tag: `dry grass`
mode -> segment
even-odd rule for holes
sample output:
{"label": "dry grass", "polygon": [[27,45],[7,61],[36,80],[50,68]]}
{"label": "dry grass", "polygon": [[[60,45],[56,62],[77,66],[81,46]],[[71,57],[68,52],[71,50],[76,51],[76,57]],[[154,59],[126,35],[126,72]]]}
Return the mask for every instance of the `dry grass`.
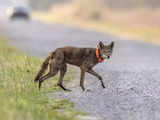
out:
{"label": "dry grass", "polygon": [[[33,13],[34,18],[50,23],[54,22],[58,23],[67,24],[75,26],[82,28],[100,31],[101,32],[106,32],[116,36],[119,36],[126,39],[131,39],[144,40],[148,42],[159,44],[160,44],[160,10],[154,10],[142,9],[126,11],[115,11],[105,8],[102,7],[101,11],[92,12],[88,10],[86,10],[86,12],[75,5],[67,4],[69,5],[64,4],[66,5],[58,5],[52,9],[51,10],[51,11],[47,13],[37,12]],[[100,15],[97,14],[100,13]]]}

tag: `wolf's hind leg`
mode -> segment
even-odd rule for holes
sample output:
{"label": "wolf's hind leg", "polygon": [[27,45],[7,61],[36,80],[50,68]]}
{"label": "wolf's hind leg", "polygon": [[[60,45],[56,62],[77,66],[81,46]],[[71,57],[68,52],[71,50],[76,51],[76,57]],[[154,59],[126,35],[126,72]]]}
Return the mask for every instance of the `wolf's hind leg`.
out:
{"label": "wolf's hind leg", "polygon": [[57,85],[63,89],[63,90],[68,91],[72,91],[68,89],[66,89],[63,85],[63,79],[65,74],[67,70],[67,65],[65,64],[64,63],[60,69],[60,75],[59,80],[57,84]]}
{"label": "wolf's hind leg", "polygon": [[49,73],[40,78],[39,83],[39,90],[40,90],[42,82],[45,80],[46,80],[51,77],[55,76],[58,72],[59,69],[58,69],[54,63],[55,62],[51,62],[49,68]]}

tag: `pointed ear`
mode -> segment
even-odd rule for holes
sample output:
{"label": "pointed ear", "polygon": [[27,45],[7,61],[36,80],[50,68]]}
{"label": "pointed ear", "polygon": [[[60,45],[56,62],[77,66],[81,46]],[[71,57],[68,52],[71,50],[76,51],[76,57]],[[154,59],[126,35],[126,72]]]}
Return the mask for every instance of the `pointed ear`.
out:
{"label": "pointed ear", "polygon": [[114,46],[114,41],[112,41],[110,45],[111,45],[111,48],[115,47]]}
{"label": "pointed ear", "polygon": [[98,45],[99,48],[103,48],[104,46],[104,44],[100,41]]}

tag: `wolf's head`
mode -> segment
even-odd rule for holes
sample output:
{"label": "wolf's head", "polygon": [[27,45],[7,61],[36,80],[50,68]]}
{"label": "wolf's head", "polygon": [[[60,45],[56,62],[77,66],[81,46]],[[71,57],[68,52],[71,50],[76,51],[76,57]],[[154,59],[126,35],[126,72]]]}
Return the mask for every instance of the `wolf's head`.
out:
{"label": "wolf's head", "polygon": [[109,59],[112,54],[113,49],[114,45],[114,44],[113,40],[109,45],[104,45],[101,41],[98,43],[98,47],[99,53],[102,59]]}

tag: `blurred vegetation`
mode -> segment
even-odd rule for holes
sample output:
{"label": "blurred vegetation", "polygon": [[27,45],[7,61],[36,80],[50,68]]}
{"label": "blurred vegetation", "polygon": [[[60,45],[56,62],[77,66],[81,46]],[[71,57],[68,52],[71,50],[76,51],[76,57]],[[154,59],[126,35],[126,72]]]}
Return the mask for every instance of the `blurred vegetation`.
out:
{"label": "blurred vegetation", "polygon": [[[53,80],[45,82],[42,86],[46,88],[39,91],[36,86],[38,85],[34,84],[33,79],[37,72],[42,62],[43,61],[36,58],[27,56],[10,47],[4,42],[5,38],[0,38],[0,52],[1,50],[0,59],[0,114],[1,120],[74,120],[75,116],[80,113],[73,109],[73,103],[67,100],[61,99],[55,99],[57,98],[52,99],[47,97],[47,93],[50,91],[54,92],[60,89],[56,87],[57,78],[53,78]],[[67,74],[66,79],[68,80],[71,76],[71,74]]]}
{"label": "blurred vegetation", "polygon": [[98,9],[99,5],[100,4],[108,8],[113,9],[128,9],[143,8],[141,7],[145,8],[156,9],[160,7],[160,1],[158,0],[29,0],[31,6],[36,9],[47,9],[54,5],[55,4],[63,4],[76,2],[83,7],[84,5],[84,8],[91,6],[96,6],[94,7],[92,8],[94,9]]}
{"label": "blurred vegetation", "polygon": [[29,0],[29,3],[32,8],[38,10],[48,10],[48,8],[52,5],[53,1],[54,0]]}
{"label": "blurred vegetation", "polygon": [[101,0],[73,0],[72,2],[68,2],[63,4],[54,4],[50,7],[49,11],[44,13],[42,12],[34,12],[34,17],[37,19],[48,22],[54,22],[72,25],[87,29],[93,29],[98,31],[110,33],[110,34],[122,37],[122,38],[131,39],[144,40],[149,42],[156,43],[160,44],[160,1],[156,0]]}
{"label": "blurred vegetation", "polygon": [[[83,18],[95,19],[96,20],[107,18],[106,17],[111,14],[108,13],[111,11],[120,12],[131,11],[144,9],[151,10],[156,10],[160,8],[160,1],[156,0],[115,0],[84,0],[74,0],[74,5],[72,5],[76,7],[75,15],[79,16]],[[53,7],[54,9],[54,6]]]}
{"label": "blurred vegetation", "polygon": [[155,9],[160,7],[160,1],[158,0],[116,0],[118,1],[110,0],[101,0],[99,1],[103,1],[106,7],[107,6],[108,8],[117,9],[128,9],[143,8],[141,7],[145,8],[148,8]]}
{"label": "blurred vegetation", "polygon": [[36,10],[47,10],[52,6],[55,4],[61,3],[65,3],[73,1],[71,0],[28,0],[31,7]]}

